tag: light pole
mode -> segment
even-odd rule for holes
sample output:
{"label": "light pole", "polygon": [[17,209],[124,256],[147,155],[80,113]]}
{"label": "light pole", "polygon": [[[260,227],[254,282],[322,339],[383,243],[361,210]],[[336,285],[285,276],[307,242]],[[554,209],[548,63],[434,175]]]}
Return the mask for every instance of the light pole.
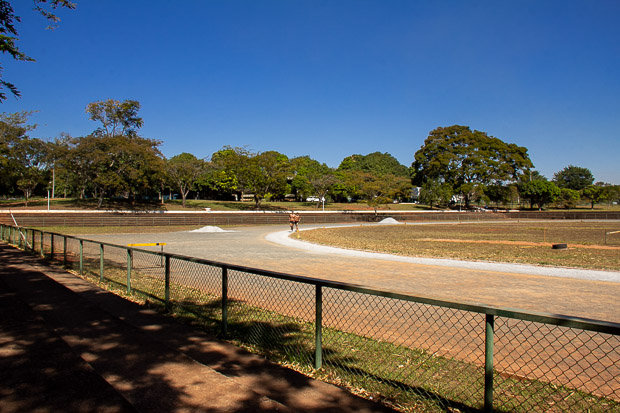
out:
{"label": "light pole", "polygon": [[50,208],[50,188],[51,182],[48,182],[47,195],[47,209],[49,212]]}

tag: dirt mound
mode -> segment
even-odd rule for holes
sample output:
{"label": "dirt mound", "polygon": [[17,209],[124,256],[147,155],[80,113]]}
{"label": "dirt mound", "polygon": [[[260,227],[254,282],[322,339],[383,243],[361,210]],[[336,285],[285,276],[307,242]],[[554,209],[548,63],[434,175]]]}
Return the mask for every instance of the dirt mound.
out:
{"label": "dirt mound", "polygon": [[393,218],[386,218],[379,222],[379,224],[399,224],[399,222]]}
{"label": "dirt mound", "polygon": [[219,227],[215,226],[206,226],[195,230],[189,231],[192,232],[205,232],[209,233],[220,232],[235,232],[230,230],[225,230]]}

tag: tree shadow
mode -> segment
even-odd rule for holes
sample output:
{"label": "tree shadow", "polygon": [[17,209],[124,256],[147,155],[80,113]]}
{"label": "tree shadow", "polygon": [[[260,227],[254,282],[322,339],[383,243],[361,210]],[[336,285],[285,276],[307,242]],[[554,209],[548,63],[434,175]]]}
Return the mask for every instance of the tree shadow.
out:
{"label": "tree shadow", "polygon": [[[165,328],[158,328],[162,317],[150,320],[152,329],[157,332],[151,336],[93,303],[106,301],[107,305],[124,307],[129,319],[142,311],[139,306],[91,286],[77,294],[38,271],[24,268],[24,254],[6,254],[8,246],[0,244],[0,306],[3,315],[0,319],[0,350],[2,354],[0,374],[0,410],[17,411],[127,411],[221,411],[216,402],[205,401],[213,387],[208,380],[222,382],[221,376],[214,377],[208,370],[204,376],[198,371],[187,378],[181,377],[185,367],[205,369],[183,354],[172,349],[161,341],[159,336],[166,334]],[[230,411],[257,411],[278,411],[278,405],[250,391],[242,391],[225,402]],[[177,375],[171,374],[170,369],[180,369]],[[239,389],[235,383],[230,389]],[[76,279],[77,284],[84,281]]]}

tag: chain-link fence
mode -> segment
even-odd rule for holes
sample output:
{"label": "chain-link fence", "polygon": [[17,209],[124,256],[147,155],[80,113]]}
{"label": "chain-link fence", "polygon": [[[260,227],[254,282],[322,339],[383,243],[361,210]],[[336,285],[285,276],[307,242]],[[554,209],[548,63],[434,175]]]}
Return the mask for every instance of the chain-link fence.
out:
{"label": "chain-link fence", "polygon": [[84,240],[73,237],[3,226],[0,231],[2,239],[128,293],[141,294],[222,337],[278,362],[403,411],[549,411],[620,412],[620,324],[427,299],[286,274],[265,271],[143,249]]}

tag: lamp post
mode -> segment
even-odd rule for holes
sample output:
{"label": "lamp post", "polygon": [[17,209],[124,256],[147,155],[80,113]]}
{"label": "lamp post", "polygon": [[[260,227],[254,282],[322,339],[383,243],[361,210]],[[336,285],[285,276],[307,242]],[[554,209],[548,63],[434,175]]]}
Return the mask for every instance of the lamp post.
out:
{"label": "lamp post", "polygon": [[50,188],[51,182],[48,182],[47,195],[47,209],[49,212],[50,208]]}

